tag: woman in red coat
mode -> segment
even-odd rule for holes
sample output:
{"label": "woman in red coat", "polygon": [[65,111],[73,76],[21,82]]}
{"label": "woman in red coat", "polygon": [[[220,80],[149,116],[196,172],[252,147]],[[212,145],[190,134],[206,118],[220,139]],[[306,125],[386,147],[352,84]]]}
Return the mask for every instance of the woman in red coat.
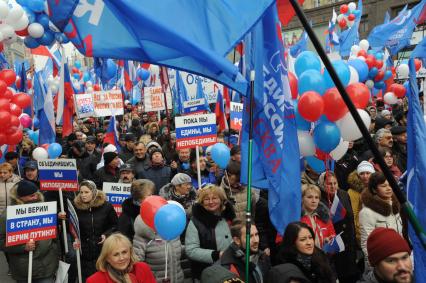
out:
{"label": "woman in red coat", "polygon": [[96,267],[98,271],[87,279],[86,283],[157,283],[148,265],[142,262],[139,262],[133,250],[132,245],[126,236],[116,233],[118,234],[113,234],[106,239],[103,245],[101,253],[96,263]]}
{"label": "woman in red coat", "polygon": [[332,222],[330,218],[330,214],[328,208],[324,204],[320,202],[321,196],[320,188],[315,185],[308,184],[304,184],[302,187],[302,213],[301,222],[305,223],[311,227],[314,232],[315,236],[315,246],[321,249],[324,245],[326,243],[336,236],[334,228]]}

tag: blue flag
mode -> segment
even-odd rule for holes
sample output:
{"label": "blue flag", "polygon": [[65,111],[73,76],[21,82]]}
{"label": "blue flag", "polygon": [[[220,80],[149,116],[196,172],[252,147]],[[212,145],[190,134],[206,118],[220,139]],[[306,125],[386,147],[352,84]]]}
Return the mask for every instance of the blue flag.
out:
{"label": "blue flag", "polygon": [[[56,26],[62,26],[66,35],[82,54],[97,57],[133,60],[162,65],[201,75],[222,83],[240,91],[245,91],[248,83],[240,76],[236,67],[226,59],[226,55],[252,27],[263,14],[267,7],[276,2],[272,0],[261,0],[255,1],[235,0],[231,1],[223,0],[184,0],[180,1],[170,0],[159,1],[155,0],[114,0],[94,1],[62,0],[59,5],[53,0],[48,0],[50,18]],[[64,16],[53,16],[60,14]],[[66,18],[68,14],[68,23]]]}
{"label": "blue flag", "polygon": [[202,81],[201,83],[202,79],[200,76],[197,80],[197,86],[196,95],[195,99],[204,99],[204,110],[210,112],[211,112],[210,109],[207,98],[203,90]]}
{"label": "blue flag", "polygon": [[35,99],[34,104],[36,113],[39,120],[40,125],[39,130],[39,144],[49,144],[55,142],[56,135],[55,132],[55,116],[54,111],[53,100],[51,91],[47,88],[41,72],[37,72],[34,76],[34,97]]}
{"label": "blue flag", "polygon": [[383,47],[387,47],[391,55],[395,55],[400,50],[410,44],[409,43],[420,16],[425,8],[426,0],[423,0],[411,9],[406,9],[406,6],[398,15],[398,16],[389,22],[375,27],[369,34],[368,39],[370,45],[373,50],[382,49]]}
{"label": "blue flag", "polygon": [[341,56],[345,57],[350,55],[351,48],[354,44],[358,44],[359,42],[359,27],[361,20],[363,8],[362,4],[362,0],[358,0],[358,10],[360,11],[360,15],[355,20],[355,22],[352,27],[351,27],[344,31],[340,33],[339,38],[339,43],[340,47],[339,51]]}
{"label": "blue flag", "polygon": [[184,101],[188,101],[189,99],[185,84],[184,83],[179,71],[177,69],[176,71],[176,97],[175,102],[177,105],[178,113],[182,114],[184,111],[184,107],[183,103]]}
{"label": "blue flag", "polygon": [[[423,228],[426,228],[426,175],[423,173],[426,172],[426,127],[418,96],[418,88],[414,63],[414,59],[409,59],[410,76],[409,74],[410,89],[407,93],[409,94],[409,104],[407,122],[407,153],[408,157],[407,164],[407,182],[406,187],[407,191],[408,201],[412,204],[414,212]],[[416,282],[426,282],[426,252],[410,224],[409,229],[409,234],[413,247],[414,256],[415,276]]]}
{"label": "blue flag", "polygon": [[[284,50],[281,36],[281,28],[278,20],[276,6],[269,7],[262,19],[255,27],[253,31],[246,41],[246,57],[248,70],[255,70],[255,81],[253,119],[254,123],[253,136],[253,153],[252,172],[253,186],[269,190],[268,197],[270,218],[277,231],[282,234],[288,223],[299,220],[301,213],[301,193],[300,168],[294,164],[299,164],[299,152],[297,132],[287,73],[286,63],[284,57]],[[241,182],[247,183],[248,146],[249,120],[248,103],[244,104],[241,148],[242,152],[242,169]]]}
{"label": "blue flag", "polygon": [[294,58],[295,58],[302,52],[307,50],[307,40],[308,36],[305,30],[300,37],[299,41],[295,44],[290,47],[290,55]]}

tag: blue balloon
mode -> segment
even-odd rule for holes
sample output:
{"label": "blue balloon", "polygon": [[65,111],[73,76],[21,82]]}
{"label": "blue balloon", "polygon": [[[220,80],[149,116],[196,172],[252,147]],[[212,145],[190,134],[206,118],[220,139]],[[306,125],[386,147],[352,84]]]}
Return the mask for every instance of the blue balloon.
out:
{"label": "blue balloon", "polygon": [[46,14],[42,13],[37,16],[37,22],[43,26],[45,30],[49,30],[49,22],[50,22],[49,18]]}
{"label": "blue balloon", "polygon": [[24,40],[24,44],[26,47],[31,49],[36,48],[40,46],[40,43],[34,38],[30,36],[26,36]]}
{"label": "blue balloon", "polygon": [[27,7],[31,10],[35,12],[43,12],[45,8],[45,1],[43,0],[29,0],[27,3]]}
{"label": "blue balloon", "polygon": [[117,69],[117,65],[115,63],[112,59],[107,59],[106,63],[107,77],[109,79],[111,79],[116,76]]}
{"label": "blue balloon", "polygon": [[229,162],[230,158],[230,149],[223,143],[217,143],[212,147],[211,152],[211,156],[213,160],[221,169],[225,169],[227,166]]}
{"label": "blue balloon", "polygon": [[28,2],[28,0],[17,0],[15,1],[19,4],[24,8],[24,6],[27,6]]}
{"label": "blue balloon", "polygon": [[412,94],[410,85],[409,81],[405,81],[407,82],[404,82],[403,86],[405,87],[406,91],[406,95],[409,99],[411,94],[411,92]]}
{"label": "blue balloon", "polygon": [[354,68],[355,68],[358,73],[360,82],[365,82],[368,78],[369,69],[368,66],[364,60],[358,59],[348,60],[348,64]]}
{"label": "blue balloon", "polygon": [[382,81],[378,82],[375,82],[374,84],[374,88],[379,89],[383,89],[385,85],[386,84]]}
{"label": "blue balloon", "polygon": [[297,100],[293,100],[293,102],[295,118],[297,129],[304,131],[309,131],[311,128],[311,122],[310,122],[306,120],[299,114],[297,106]]}
{"label": "blue balloon", "polygon": [[361,11],[357,9],[358,10],[355,10],[352,12],[355,16],[357,18],[361,15]]}
{"label": "blue balloon", "polygon": [[376,67],[372,67],[369,72],[369,78],[374,79],[378,73],[378,68]]}
{"label": "blue balloon", "polygon": [[329,153],[330,152],[337,147],[340,141],[341,136],[340,131],[336,124],[331,122],[322,122],[316,125],[313,133],[313,137],[316,147],[320,149],[321,151]]}
{"label": "blue balloon", "polygon": [[29,23],[34,23],[36,20],[36,16],[34,12],[25,6],[21,5],[27,16],[29,20]]}
{"label": "blue balloon", "polygon": [[325,166],[324,161],[317,158],[313,156],[307,156],[309,157],[305,157],[305,159],[310,167],[316,172],[320,174],[326,170]]}
{"label": "blue balloon", "polygon": [[77,59],[74,63],[74,66],[78,69],[82,68],[81,67],[81,62],[78,60]]}
{"label": "blue balloon", "polygon": [[55,38],[53,32],[46,30],[45,30],[44,34],[39,38],[36,40],[42,45],[48,46],[50,45],[54,42]]}
{"label": "blue balloon", "polygon": [[90,80],[90,73],[86,71],[85,73],[84,71],[83,78],[84,82],[86,82]]}
{"label": "blue balloon", "polygon": [[384,75],[384,79],[383,80],[385,81],[391,77],[392,75],[392,71],[390,70],[386,70]]}
{"label": "blue balloon", "polygon": [[63,33],[58,32],[56,33],[55,34],[55,39],[60,43],[61,43],[65,44],[69,42],[69,40],[67,36]]}
{"label": "blue balloon", "polygon": [[73,76],[75,79],[79,80],[80,78],[80,74],[78,73],[74,73]]}
{"label": "blue balloon", "polygon": [[332,122],[325,116],[327,115],[322,114],[324,115],[321,115],[318,121],[319,123],[324,122]]}
{"label": "blue balloon", "polygon": [[183,232],[185,228],[186,224],[186,213],[182,208],[175,204],[167,204],[157,209],[159,210],[155,213],[154,220],[154,225],[156,232],[160,235],[162,239],[169,241],[175,239],[180,236]]}
{"label": "blue balloon", "polygon": [[383,52],[378,52],[375,54],[375,58],[378,60],[382,60],[384,57],[384,56]]}
{"label": "blue balloon", "polygon": [[[342,60],[337,60],[332,62],[332,64],[337,74],[344,86],[348,85],[348,84],[350,80],[350,70],[347,64],[347,63]],[[324,73],[324,80],[326,89],[328,89],[334,87],[335,85],[330,76],[327,70],[325,70]]]}
{"label": "blue balloon", "polygon": [[306,71],[309,70],[313,70],[320,71],[321,69],[321,63],[318,57],[314,52],[310,51],[304,51],[298,55],[295,62],[295,67],[294,65],[296,75],[299,77]]}
{"label": "blue balloon", "polygon": [[150,74],[150,71],[146,69],[142,68],[141,68],[137,70],[137,76],[138,76],[140,80],[145,81],[149,78]]}
{"label": "blue balloon", "polygon": [[50,159],[55,159],[59,157],[61,155],[62,151],[62,146],[59,144],[57,143],[53,143],[48,146],[48,150],[47,151]]}
{"label": "blue balloon", "polygon": [[33,124],[34,128],[39,128],[39,119],[36,117],[34,117],[33,120]]}
{"label": "blue balloon", "polygon": [[37,130],[38,131],[33,131],[29,137],[34,143],[36,145],[40,144],[39,143],[39,131]]}
{"label": "blue balloon", "polygon": [[319,93],[321,95],[323,95],[326,90],[324,79],[320,72],[316,70],[307,70],[299,77],[298,82],[298,90],[300,95],[302,95],[307,91],[315,91]]}

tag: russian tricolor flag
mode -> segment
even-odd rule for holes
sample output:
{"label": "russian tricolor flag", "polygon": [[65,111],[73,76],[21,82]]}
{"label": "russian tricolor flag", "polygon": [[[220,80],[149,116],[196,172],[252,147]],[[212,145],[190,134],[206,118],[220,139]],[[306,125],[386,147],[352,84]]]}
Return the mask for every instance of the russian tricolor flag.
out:
{"label": "russian tricolor flag", "polygon": [[332,205],[330,209],[330,215],[331,213],[333,223],[336,223],[344,219],[346,215],[346,210],[343,205],[338,196],[336,192]]}
{"label": "russian tricolor flag", "polygon": [[335,237],[329,242],[325,244],[324,244],[323,248],[324,252],[331,254],[333,253],[337,253],[345,251],[345,245],[341,236],[342,232]]}
{"label": "russian tricolor flag", "polygon": [[116,125],[115,116],[111,116],[111,117],[107,131],[105,135],[104,142],[104,143],[108,143],[116,146],[116,147],[119,152],[121,148],[120,147],[118,140],[119,134],[118,134]]}
{"label": "russian tricolor flag", "polygon": [[217,116],[218,131],[223,131],[229,128],[228,127],[228,126],[225,113],[223,97],[221,92],[219,89],[218,93],[216,106],[215,110],[216,118]]}

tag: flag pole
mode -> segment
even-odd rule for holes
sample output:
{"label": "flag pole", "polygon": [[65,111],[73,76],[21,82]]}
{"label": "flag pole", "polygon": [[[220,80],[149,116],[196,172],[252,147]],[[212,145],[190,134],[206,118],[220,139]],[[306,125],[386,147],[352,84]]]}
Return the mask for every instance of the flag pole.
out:
{"label": "flag pole", "polygon": [[250,91],[249,114],[249,137],[248,160],[248,172],[247,195],[246,220],[246,247],[245,270],[245,274],[246,282],[249,282],[250,250],[250,242],[251,220],[252,222],[251,215],[251,198],[252,176],[252,162],[253,128],[253,119],[254,97],[254,87],[255,71],[250,71]]}
{"label": "flag pole", "polygon": [[298,17],[306,31],[325,67],[329,73],[340,94],[351,114],[369,147],[380,166],[384,175],[392,188],[394,193],[407,215],[409,220],[422,243],[423,246],[426,250],[426,232],[415,215],[413,210],[397,183],[391,172],[386,165],[384,160],[373,141],[368,130],[364,124],[358,112],[347,93],[343,84],[340,80],[330,61],[320,43],[312,28],[309,24],[307,18],[296,0],[289,0]]}

